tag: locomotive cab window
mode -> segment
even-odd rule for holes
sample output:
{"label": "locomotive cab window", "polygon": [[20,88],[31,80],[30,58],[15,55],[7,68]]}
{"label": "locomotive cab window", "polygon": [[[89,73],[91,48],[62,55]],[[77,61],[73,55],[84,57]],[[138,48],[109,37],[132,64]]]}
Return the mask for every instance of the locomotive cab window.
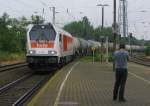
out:
{"label": "locomotive cab window", "polygon": [[30,40],[41,40],[54,41],[56,36],[56,33],[54,29],[53,28],[53,27],[46,25],[37,25],[33,26],[33,27],[29,33],[30,36]]}

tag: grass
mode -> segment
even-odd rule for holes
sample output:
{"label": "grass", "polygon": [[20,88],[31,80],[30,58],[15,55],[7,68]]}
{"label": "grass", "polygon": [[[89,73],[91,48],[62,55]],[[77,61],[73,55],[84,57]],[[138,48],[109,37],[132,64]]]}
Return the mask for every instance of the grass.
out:
{"label": "grass", "polygon": [[92,56],[85,56],[81,58],[80,57],[79,61],[86,62],[91,62],[93,58]]}
{"label": "grass", "polygon": [[[4,52],[0,51],[0,63],[9,63],[7,64],[11,63],[23,61],[25,61],[25,53],[21,52],[23,53],[14,53]],[[94,58],[94,62],[101,62],[101,61],[105,62],[107,57],[106,56],[105,54],[102,54],[98,52],[95,52]],[[91,55],[87,56],[83,56],[82,58],[79,58],[79,61],[86,62],[93,62],[93,56]],[[110,62],[111,60],[112,62],[112,56],[110,52],[109,54],[109,58],[108,56]]]}
{"label": "grass", "polygon": [[11,62],[9,63],[16,61],[20,62],[18,61],[24,61],[25,59],[25,53],[14,53],[4,52],[0,51],[0,63],[7,63]]}
{"label": "grass", "polygon": [[[112,61],[112,56],[110,52],[108,57],[105,55],[107,54],[103,54],[96,52],[94,56],[94,62],[101,62],[101,61],[105,62],[107,58],[109,59],[107,60]],[[89,56],[85,56],[81,58],[80,57],[80,61],[87,62],[93,62],[93,56],[91,55]]]}

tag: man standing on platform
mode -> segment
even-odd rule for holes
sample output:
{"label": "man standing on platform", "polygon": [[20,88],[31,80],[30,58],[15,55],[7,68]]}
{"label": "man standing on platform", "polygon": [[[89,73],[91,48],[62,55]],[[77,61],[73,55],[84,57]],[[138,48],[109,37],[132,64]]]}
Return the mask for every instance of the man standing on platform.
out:
{"label": "man standing on platform", "polygon": [[119,94],[119,101],[122,102],[126,102],[126,99],[124,97],[125,85],[127,77],[128,71],[127,73],[128,64],[129,63],[127,63],[129,59],[129,55],[127,51],[125,50],[125,46],[124,44],[120,44],[119,49],[120,50],[115,51],[114,56],[114,62],[115,68],[114,66],[115,70],[116,78],[113,94],[113,99],[114,101],[117,100],[118,92]]}

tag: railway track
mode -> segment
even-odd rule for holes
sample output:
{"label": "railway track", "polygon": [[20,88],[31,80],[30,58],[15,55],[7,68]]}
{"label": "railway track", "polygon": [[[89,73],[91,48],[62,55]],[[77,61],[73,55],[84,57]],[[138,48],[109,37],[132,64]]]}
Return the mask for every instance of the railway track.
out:
{"label": "railway track", "polygon": [[145,66],[149,66],[150,68],[150,59],[145,58],[144,56],[139,56],[135,55],[131,57],[131,61],[135,63],[137,63]]}
{"label": "railway track", "polygon": [[12,64],[8,65],[0,66],[0,72],[8,71],[14,69],[22,67],[29,65],[28,64],[24,62],[25,63],[20,63]]}
{"label": "railway track", "polygon": [[[13,71],[0,71],[0,81],[1,79],[0,86],[0,106],[20,106],[25,105],[27,101],[29,101],[34,94],[50,79],[52,75],[56,73],[58,69],[61,69],[58,67],[43,67],[43,66],[36,69],[36,73],[35,74],[35,69],[30,69],[29,67],[25,67],[28,65],[25,63],[19,63],[21,64],[16,64],[0,67],[0,70],[4,68],[10,70],[15,70]],[[45,73],[49,71],[51,73],[47,74],[49,73]]]}
{"label": "railway track", "polygon": [[41,88],[42,84],[43,86],[45,82],[48,82],[46,81],[50,78],[49,77],[45,77],[47,78],[44,78],[40,80],[29,90],[22,96],[14,103],[13,104],[12,106],[20,106],[24,104],[29,98],[31,98],[34,93],[38,91],[37,90]]}
{"label": "railway track", "polygon": [[1,94],[12,87],[13,86],[22,81],[31,76],[33,74],[29,75],[31,74],[23,76],[22,77],[8,84],[7,84],[4,86],[0,88],[0,94]]}
{"label": "railway track", "polygon": [[[0,85],[0,106],[7,106],[11,105],[15,106],[19,106],[21,105],[28,99],[45,83],[53,74],[58,68],[46,68],[44,67],[36,69],[36,71],[41,71],[41,72],[45,70],[47,71],[47,70],[51,71],[51,73],[47,73],[43,75],[43,73],[35,73],[35,71],[30,69],[31,68],[25,67],[28,65],[25,63],[18,63],[20,64],[16,64],[0,67],[0,70],[4,69],[4,67],[6,71],[2,71],[0,71],[0,80],[1,80]],[[6,70],[11,70],[9,71]]]}
{"label": "railway track", "polygon": [[26,65],[26,63],[21,63],[17,64],[14,64],[8,65],[1,67],[0,68],[1,72],[0,70],[0,87],[2,87],[7,84],[11,82],[16,80],[25,75],[33,72],[33,70],[29,69]]}
{"label": "railway track", "polygon": [[52,74],[41,75],[39,74],[31,73],[33,74],[29,74],[22,77],[4,86],[0,88],[0,106],[7,106],[11,105],[16,106],[20,106],[28,99],[42,86],[43,86],[44,83],[49,79]]}

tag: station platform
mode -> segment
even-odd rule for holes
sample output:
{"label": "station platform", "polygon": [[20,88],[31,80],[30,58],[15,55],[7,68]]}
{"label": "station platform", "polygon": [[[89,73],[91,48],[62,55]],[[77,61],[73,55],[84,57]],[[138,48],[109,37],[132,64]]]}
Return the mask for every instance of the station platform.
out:
{"label": "station platform", "polygon": [[127,100],[127,102],[123,102],[113,101],[112,96],[113,98],[113,90],[115,79],[115,72],[112,71],[112,67],[111,63],[105,64],[107,63],[101,63],[83,62],[80,61],[71,63],[64,67],[56,73],[53,77],[40,91],[28,104],[28,106],[150,106],[150,68],[148,67],[133,63],[129,63],[128,77],[127,79],[125,93],[125,97]]}

